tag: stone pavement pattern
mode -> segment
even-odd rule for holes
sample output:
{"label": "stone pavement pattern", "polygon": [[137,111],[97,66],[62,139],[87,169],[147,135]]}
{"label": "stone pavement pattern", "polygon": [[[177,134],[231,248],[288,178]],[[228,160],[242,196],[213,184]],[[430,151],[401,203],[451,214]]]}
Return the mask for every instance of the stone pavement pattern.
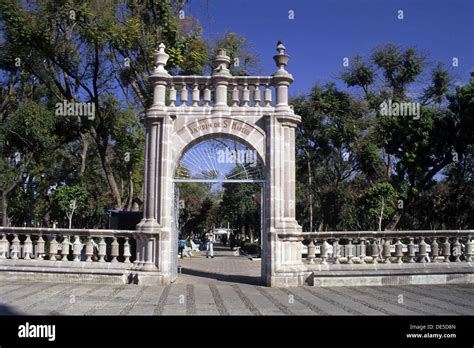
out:
{"label": "stone pavement pattern", "polygon": [[182,272],[176,282],[169,286],[151,286],[61,283],[14,281],[0,284],[0,314],[51,315],[470,315],[474,314],[474,287],[470,284],[450,285],[322,288],[305,287],[282,289],[259,286],[260,261],[251,261],[244,257],[235,257],[230,251],[217,250],[215,259],[207,259],[201,255],[179,261],[182,267]]}

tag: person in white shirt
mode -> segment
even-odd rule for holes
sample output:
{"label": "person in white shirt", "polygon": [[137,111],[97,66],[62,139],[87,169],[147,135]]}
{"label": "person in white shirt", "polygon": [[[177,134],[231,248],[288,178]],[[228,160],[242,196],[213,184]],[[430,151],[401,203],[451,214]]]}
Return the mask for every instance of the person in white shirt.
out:
{"label": "person in white shirt", "polygon": [[214,238],[214,234],[210,228],[206,234],[205,233],[206,247],[206,258],[210,258],[208,257],[214,258],[213,248]]}

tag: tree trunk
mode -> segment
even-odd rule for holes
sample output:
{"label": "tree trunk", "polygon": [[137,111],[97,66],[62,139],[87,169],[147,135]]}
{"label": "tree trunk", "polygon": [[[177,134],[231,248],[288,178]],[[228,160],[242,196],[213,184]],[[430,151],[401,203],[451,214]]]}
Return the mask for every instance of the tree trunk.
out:
{"label": "tree trunk", "polygon": [[81,159],[81,164],[79,174],[81,177],[84,173],[86,168],[87,159],[87,155],[89,147],[89,141],[86,134],[81,133],[80,137],[81,137],[82,146]]}
{"label": "tree trunk", "polygon": [[29,164],[32,158],[32,154],[27,154],[26,159],[23,163],[18,170],[16,177],[9,187],[3,190],[2,191],[2,225],[4,226],[8,226],[8,217],[7,213],[8,201],[7,197],[10,192],[15,188],[20,181],[22,177],[21,175],[25,171]]}
{"label": "tree trunk", "polygon": [[47,211],[46,211],[42,219],[42,226],[50,227],[50,214],[49,210]]}
{"label": "tree trunk", "polygon": [[122,210],[123,208],[122,198],[120,192],[120,190],[115,179],[109,160],[107,153],[107,145],[103,146],[99,141],[97,141],[98,145],[98,150],[102,165],[108,183],[112,194],[115,201],[115,209]]}
{"label": "tree trunk", "polygon": [[392,231],[395,230],[401,218],[401,214],[396,214],[392,219],[392,220],[388,225],[386,228],[386,230]]}
{"label": "tree trunk", "polygon": [[8,206],[7,199],[7,193],[4,191],[2,191],[2,198],[1,196],[2,202],[2,226],[6,227],[7,225],[8,227],[8,223],[7,206]]}
{"label": "tree trunk", "polygon": [[384,203],[384,198],[382,198],[382,203],[381,212],[379,218],[378,227],[378,231],[381,231],[382,227],[383,215],[384,211],[384,207],[385,201]]}
{"label": "tree trunk", "polygon": [[134,192],[133,181],[133,176],[132,172],[129,172],[129,181],[128,186],[129,184],[128,191],[128,199],[127,210],[130,211],[132,206],[133,196]]}
{"label": "tree trunk", "polygon": [[389,181],[390,179],[392,174],[392,170],[393,164],[392,155],[388,154],[387,155],[387,162],[386,173],[386,177]]}

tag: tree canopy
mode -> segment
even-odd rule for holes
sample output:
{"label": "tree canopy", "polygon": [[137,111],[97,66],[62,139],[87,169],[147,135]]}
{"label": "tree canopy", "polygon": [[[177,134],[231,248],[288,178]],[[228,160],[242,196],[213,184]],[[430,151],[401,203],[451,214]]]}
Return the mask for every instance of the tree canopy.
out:
{"label": "tree canopy", "polygon": [[[152,91],[147,79],[152,69],[153,52],[159,42],[165,42],[170,57],[167,68],[173,75],[203,74],[212,66],[212,58],[218,49],[225,48],[232,61],[231,70],[234,75],[249,75],[259,72],[258,58],[252,49],[251,40],[232,32],[208,42],[203,39],[201,26],[194,17],[180,15],[186,0],[110,1],[45,0],[41,1],[0,0],[0,188],[2,224],[51,226],[53,221],[72,226],[97,228],[107,226],[106,210],[111,209],[130,210],[132,206],[143,202],[144,132],[139,117],[152,102]],[[452,73],[443,64],[430,64],[428,57],[413,48],[387,44],[364,54],[356,54],[340,75],[340,80],[321,85],[317,83],[308,93],[293,98],[291,102],[303,121],[297,128],[297,216],[305,230],[316,230],[473,228],[474,75],[466,85],[454,86]],[[227,223],[251,236],[260,228],[260,190],[258,185],[246,184],[224,184],[219,195],[209,187],[189,184],[180,188],[184,205],[180,217],[182,229],[187,232]],[[90,115],[66,115],[60,107],[69,103],[83,103],[91,107]],[[411,115],[387,115],[381,105],[414,106]],[[73,197],[77,197],[74,213],[70,212]]]}

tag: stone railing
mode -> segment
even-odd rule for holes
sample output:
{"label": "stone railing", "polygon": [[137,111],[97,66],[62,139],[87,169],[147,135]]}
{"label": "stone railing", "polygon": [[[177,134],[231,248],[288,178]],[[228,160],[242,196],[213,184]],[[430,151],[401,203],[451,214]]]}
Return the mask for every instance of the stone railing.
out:
{"label": "stone railing", "polygon": [[422,284],[474,283],[474,265],[472,261],[473,240],[474,230],[442,230],[416,231],[357,231],[278,233],[279,248],[284,251],[281,265],[276,271],[280,277],[293,286],[306,284],[314,286],[338,286]]}
{"label": "stone railing", "polygon": [[245,115],[252,115],[269,111],[278,113],[293,114],[293,111],[288,103],[288,87],[293,81],[292,75],[285,70],[289,57],[285,52],[285,46],[279,42],[277,46],[277,54],[273,57],[278,69],[272,76],[233,76],[229,68],[231,61],[224,49],[219,50],[214,62],[214,67],[211,76],[171,76],[165,68],[169,56],[166,52],[164,44],[160,44],[155,53],[155,67],[149,79],[154,90],[153,97],[153,104],[148,114],[152,115],[158,111],[167,111],[178,115],[185,110],[187,114],[191,111],[199,114],[214,113],[237,113]]}
{"label": "stone railing", "polygon": [[[180,108],[193,107],[212,107],[216,105],[215,90],[217,83],[223,79],[210,76],[174,76],[169,78],[167,89],[168,93],[168,107],[176,107]],[[233,107],[271,107],[273,94],[272,87],[274,83],[271,76],[237,76],[226,78],[225,93],[228,93],[227,105]]]}
{"label": "stone railing", "polygon": [[372,232],[368,231],[346,232],[325,232],[303,233],[303,241],[306,258],[302,261],[308,265],[320,264],[325,265],[375,264],[380,263],[388,264],[417,263],[463,263],[472,261],[473,240],[474,230],[442,230],[438,231],[430,230],[428,231],[392,231]]}
{"label": "stone railing", "polygon": [[130,264],[136,258],[132,253],[131,244],[134,244],[135,231],[113,230],[75,229],[63,229],[41,228],[0,227],[0,261],[8,259],[12,260],[64,262],[73,263],[84,263],[88,264],[109,262],[112,264],[117,263]]}

